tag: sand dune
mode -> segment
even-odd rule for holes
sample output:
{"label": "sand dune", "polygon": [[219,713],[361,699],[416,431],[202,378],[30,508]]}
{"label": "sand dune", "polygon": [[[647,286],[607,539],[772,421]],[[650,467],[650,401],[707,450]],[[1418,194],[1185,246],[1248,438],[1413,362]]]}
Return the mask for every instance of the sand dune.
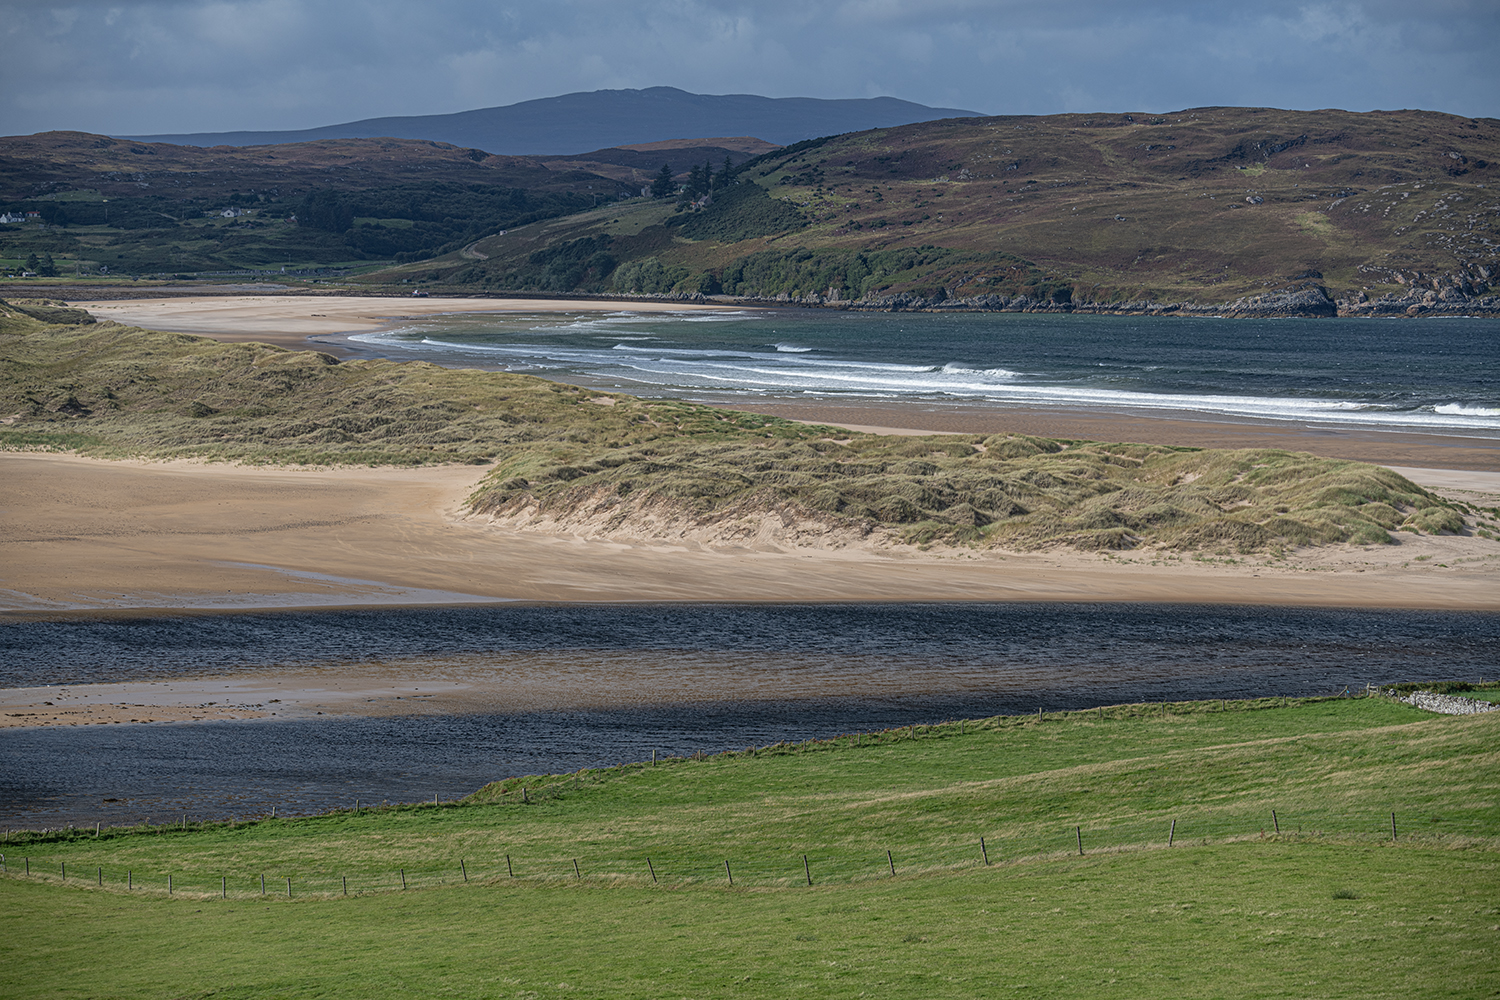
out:
{"label": "sand dune", "polygon": [[[961,549],[922,551],[903,546],[759,542],[723,546],[693,538],[606,541],[565,534],[512,530],[466,514],[463,501],[485,470],[468,466],[419,469],[271,469],[191,463],[112,462],[59,455],[0,453],[4,505],[0,512],[0,607],[15,611],[127,608],[226,608],[451,603],[479,600],[606,601],[748,600],[1145,600],[1500,609],[1500,543],[1476,537],[1399,535],[1395,545],[1314,547],[1284,559],[1197,560],[1144,552],[1098,555],[1064,552],[1022,554]],[[1433,473],[1443,485],[1500,492],[1500,473]]]}

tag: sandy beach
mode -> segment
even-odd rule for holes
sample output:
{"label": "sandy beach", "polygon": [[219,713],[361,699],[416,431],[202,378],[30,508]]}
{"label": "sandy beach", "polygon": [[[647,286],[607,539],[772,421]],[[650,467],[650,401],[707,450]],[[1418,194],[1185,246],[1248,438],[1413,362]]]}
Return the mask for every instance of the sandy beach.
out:
{"label": "sandy beach", "polygon": [[[105,461],[53,454],[0,453],[0,619],[162,611],[439,605],[504,601],[1123,601],[1500,610],[1500,542],[1471,536],[1397,536],[1393,545],[1309,548],[1286,557],[1193,558],[1147,551],[1096,555],[1065,551],[1029,553],[777,541],[773,536],[731,547],[690,537],[619,540],[513,528],[468,515],[463,503],[487,470],[471,466],[424,468],[268,468],[185,462]],[[1398,434],[1332,435],[1281,428],[1075,413],[950,411],[811,406],[779,408],[790,417],[891,433],[1020,431],[1028,433],[1234,447],[1258,444],[1385,463],[1444,496],[1500,507],[1500,462],[1488,442]],[[0,692],[0,726],[104,724],[415,710],[421,705],[491,704],[478,681],[356,674],[235,678]],[[508,309],[620,309],[621,304],[552,301],[261,297],[84,303],[99,316],[151,327],[304,346],[308,336],[373,329],[401,315]],[[1322,450],[1305,444],[1318,436],[1337,447]]]}
{"label": "sandy beach", "polygon": [[625,310],[648,313],[710,311],[726,307],[672,302],[439,297],[423,298],[396,298],[365,296],[301,296],[253,295],[249,296],[208,296],[71,302],[100,319],[157,330],[196,334],[227,342],[258,341],[292,349],[317,349],[336,354],[350,353],[333,335],[375,331],[406,319],[456,313],[555,312],[609,313]]}
{"label": "sandy beach", "polygon": [[[462,503],[485,472],[472,466],[419,469],[271,469],[194,463],[109,462],[62,455],[0,453],[0,475],[6,483],[0,517],[0,607],[12,612],[169,608],[213,609],[438,604],[507,600],[552,601],[1132,600],[1500,609],[1500,543],[1476,537],[1399,535],[1394,545],[1309,548],[1288,558],[1176,559],[1149,552],[1096,555],[1071,552],[1020,553],[897,546],[789,547],[774,543],[721,547],[682,539],[627,542],[512,530],[466,514]],[[1500,473],[1432,472],[1433,485],[1479,499],[1500,497]]]}
{"label": "sandy beach", "polygon": [[[102,462],[64,456],[2,453],[0,612],[85,611],[98,609],[315,607],[515,600],[565,601],[786,600],[1137,600],[1500,609],[1500,545],[1481,538],[1399,536],[1396,544],[1361,548],[1337,546],[1301,552],[1286,560],[1180,560],[1156,554],[1008,553],[774,542],[727,548],[685,538],[612,541],[533,531],[515,531],[467,516],[462,504],[485,470],[467,466],[412,470],[254,468],[195,463]],[[772,403],[756,406],[800,419],[888,433],[997,431],[1219,447],[1270,446],[1399,466],[1414,480],[1470,502],[1500,503],[1500,451],[1488,440],[1420,434],[1327,431],[1291,426],[1069,411]],[[77,302],[102,319],[236,340],[268,340],[299,348],[329,346],[307,340],[376,329],[405,317],[457,312],[706,310],[719,307],[678,303],[509,299],[243,295]]]}

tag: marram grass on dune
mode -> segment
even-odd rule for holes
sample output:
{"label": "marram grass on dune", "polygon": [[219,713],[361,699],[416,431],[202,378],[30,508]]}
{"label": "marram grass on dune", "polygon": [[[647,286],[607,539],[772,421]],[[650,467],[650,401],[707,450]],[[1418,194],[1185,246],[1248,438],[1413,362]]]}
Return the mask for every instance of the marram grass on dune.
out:
{"label": "marram grass on dune", "polygon": [[771,516],[835,536],[909,544],[949,543],[1028,549],[1064,545],[1091,551],[1140,547],[1249,552],[1309,544],[1386,542],[1395,529],[1431,533],[1463,530],[1464,511],[1385,468],[1267,449],[1225,451],[1035,438],[1020,435],[893,437],[864,434],[672,400],[646,400],[552,383],[528,376],[376,360],[339,361],[325,354],[148,331],[113,324],[53,325],[7,308],[0,316],[0,408],[10,422],[0,433],[0,448],[72,451],[103,458],[145,457],[308,465],[492,464],[496,467],[469,500],[474,512],[589,526],[602,533],[645,520],[727,527]]}

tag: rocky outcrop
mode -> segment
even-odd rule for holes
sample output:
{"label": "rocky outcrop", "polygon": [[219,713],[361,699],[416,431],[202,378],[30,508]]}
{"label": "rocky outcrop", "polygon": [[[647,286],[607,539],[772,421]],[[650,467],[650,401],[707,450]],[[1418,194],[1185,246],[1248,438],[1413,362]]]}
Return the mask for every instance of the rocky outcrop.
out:
{"label": "rocky outcrop", "polygon": [[1338,315],[1338,307],[1322,287],[1310,287],[1295,291],[1242,298],[1222,307],[1222,315],[1249,317],[1286,317],[1293,316],[1316,317],[1329,317]]}
{"label": "rocky outcrop", "polygon": [[832,302],[817,296],[803,296],[799,303],[863,311],[992,312],[1063,313],[1109,315],[1177,315],[1282,317],[1291,316],[1338,316],[1338,307],[1321,287],[1313,287],[1294,291],[1242,298],[1229,303],[1167,302],[1140,300],[1120,302],[1100,302],[992,294],[968,297],[951,297],[940,291],[929,296],[906,293],[868,297],[851,302]]}
{"label": "rocky outcrop", "polygon": [[1500,316],[1500,295],[1469,293],[1455,287],[1370,299],[1366,296],[1334,299],[1323,286],[1310,286],[1301,289],[1243,297],[1229,302],[1215,302],[1138,300],[1115,302],[1051,299],[993,294],[957,298],[941,292],[928,296],[909,293],[871,296],[852,301],[813,294],[744,301],[769,301],[861,311],[990,312],[1064,313],[1102,315],[1163,315],[1249,318],[1421,315]]}
{"label": "rocky outcrop", "polygon": [[1491,316],[1500,315],[1500,296],[1491,292],[1486,288],[1465,290],[1462,286],[1450,285],[1436,289],[1411,289],[1401,296],[1389,293],[1373,299],[1362,293],[1356,296],[1338,301],[1338,314],[1344,316],[1418,316],[1422,315]]}

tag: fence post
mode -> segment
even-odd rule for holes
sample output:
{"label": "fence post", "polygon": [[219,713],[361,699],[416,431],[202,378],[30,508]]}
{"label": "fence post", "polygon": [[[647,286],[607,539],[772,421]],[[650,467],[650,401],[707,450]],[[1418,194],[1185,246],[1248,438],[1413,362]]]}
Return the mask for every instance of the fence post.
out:
{"label": "fence post", "polygon": [[462,873],[464,882],[468,881],[466,870],[466,867],[464,859],[461,859],[461,873]]}
{"label": "fence post", "polygon": [[573,863],[575,870],[575,878],[581,878],[581,874],[578,863],[577,858],[573,859]]}
{"label": "fence post", "polygon": [[654,868],[648,856],[646,859],[648,866],[648,870],[650,873],[654,884],[656,884],[658,880],[654,872]]}
{"label": "fence post", "polygon": [[514,879],[513,867],[512,869],[511,858],[507,853],[506,857],[508,876]]}
{"label": "fence post", "polygon": [[266,895],[265,880],[264,876],[262,873],[260,876],[260,888],[262,896]]}
{"label": "fence post", "polygon": [[1275,810],[1273,808],[1272,812],[1274,832],[1279,835],[1279,821]]}
{"label": "fence post", "polygon": [[291,879],[289,876],[285,878],[286,883],[287,895],[288,898],[291,898],[292,894],[291,887]]}
{"label": "fence post", "polygon": [[1391,820],[1392,838],[1393,842],[1397,840],[1397,835],[1396,816],[1395,812],[1391,812]]}
{"label": "fence post", "polygon": [[729,863],[726,858],[725,862],[724,862],[729,885],[733,887],[733,881],[732,874]]}
{"label": "fence post", "polygon": [[987,853],[987,848],[985,843],[985,839],[981,836],[980,843],[983,862],[987,867],[989,865]]}
{"label": "fence post", "polygon": [[1079,856],[1084,854],[1081,838],[1081,826],[1075,826],[1075,831],[1077,838]]}
{"label": "fence post", "polygon": [[98,883],[99,887],[102,887],[102,866],[99,866],[98,871]]}
{"label": "fence post", "polygon": [[129,869],[127,872],[127,890],[133,890],[133,874]]}
{"label": "fence post", "polygon": [[887,854],[889,867],[891,875],[894,877],[896,873],[892,856],[892,852],[888,849]]}
{"label": "fence post", "polygon": [[407,887],[406,881],[403,869],[400,869],[400,874],[402,887],[404,891]]}
{"label": "fence post", "polygon": [[347,887],[347,875],[342,876],[343,895],[348,896]]}
{"label": "fence post", "polygon": [[[66,881],[66,863],[62,861],[61,866],[61,877],[62,881]],[[1394,822],[1393,824],[1393,831],[1394,829]]]}
{"label": "fence post", "polygon": [[167,877],[167,886],[169,895],[173,894],[172,877],[170,874]]}
{"label": "fence post", "polygon": [[812,886],[812,882],[810,874],[810,867],[807,856],[808,855],[803,855],[805,873],[808,886]]}
{"label": "fence post", "polygon": [[1171,826],[1169,832],[1169,839],[1168,846],[1172,847],[1175,837],[1175,828],[1176,822],[1175,818],[1171,822]]}

